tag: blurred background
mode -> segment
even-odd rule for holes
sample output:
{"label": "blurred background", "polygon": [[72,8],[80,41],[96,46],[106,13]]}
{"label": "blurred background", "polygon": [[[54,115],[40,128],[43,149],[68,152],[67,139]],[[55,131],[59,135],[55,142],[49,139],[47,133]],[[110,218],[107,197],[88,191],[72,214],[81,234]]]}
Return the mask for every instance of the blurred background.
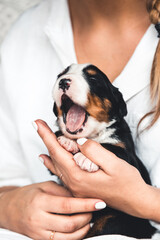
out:
{"label": "blurred background", "polygon": [[0,44],[1,44],[5,36],[13,23],[18,17],[20,14],[29,8],[37,4],[43,0],[0,0]]}

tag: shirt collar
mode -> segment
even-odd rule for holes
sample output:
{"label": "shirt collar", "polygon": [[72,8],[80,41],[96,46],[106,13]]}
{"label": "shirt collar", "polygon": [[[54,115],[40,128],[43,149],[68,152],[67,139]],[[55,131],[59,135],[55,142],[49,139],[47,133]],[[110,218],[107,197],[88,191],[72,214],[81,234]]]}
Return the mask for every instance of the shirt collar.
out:
{"label": "shirt collar", "polygon": [[150,26],[142,38],[140,42],[136,48],[132,56],[123,70],[119,76],[114,80],[113,85],[119,88],[119,89],[123,94],[124,100],[127,101],[145,88],[150,85],[150,77],[153,59],[157,46],[159,40],[157,37],[157,33],[155,29],[154,25],[150,25]]}
{"label": "shirt collar", "polygon": [[[123,70],[119,76],[114,80],[113,85],[117,87],[122,93],[125,101],[127,101],[150,84],[150,76],[152,64],[154,56],[158,42],[157,33],[154,27],[154,25],[150,25],[150,26],[142,38],[140,42],[136,48],[132,56]],[[73,35],[68,4],[67,0],[59,0],[55,1],[51,0],[52,2],[51,11],[49,16],[48,21],[45,27],[45,32],[48,37],[58,56],[61,61],[64,68],[73,63],[77,63],[76,55],[75,53]]]}
{"label": "shirt collar", "polygon": [[66,67],[72,63],[76,63],[77,62],[74,48],[74,44],[72,28],[67,0],[59,0],[55,1],[51,0],[51,8],[49,17],[46,25],[44,30],[56,52],[62,63],[63,67]]}

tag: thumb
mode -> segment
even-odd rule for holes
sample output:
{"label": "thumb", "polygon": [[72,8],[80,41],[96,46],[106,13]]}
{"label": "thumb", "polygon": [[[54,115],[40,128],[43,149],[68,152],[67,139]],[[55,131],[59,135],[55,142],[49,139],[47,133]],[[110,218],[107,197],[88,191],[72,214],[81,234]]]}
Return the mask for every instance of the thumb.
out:
{"label": "thumb", "polygon": [[64,187],[55,182],[51,181],[46,181],[48,182],[43,182],[39,184],[39,185],[43,191],[47,193],[55,196],[70,197],[73,195]]}
{"label": "thumb", "polygon": [[117,165],[120,160],[117,156],[108,150],[106,149],[98,143],[92,140],[84,138],[81,138],[77,140],[78,145],[80,150],[83,154],[84,155],[97,165],[103,170],[107,173],[108,173],[117,167]]}

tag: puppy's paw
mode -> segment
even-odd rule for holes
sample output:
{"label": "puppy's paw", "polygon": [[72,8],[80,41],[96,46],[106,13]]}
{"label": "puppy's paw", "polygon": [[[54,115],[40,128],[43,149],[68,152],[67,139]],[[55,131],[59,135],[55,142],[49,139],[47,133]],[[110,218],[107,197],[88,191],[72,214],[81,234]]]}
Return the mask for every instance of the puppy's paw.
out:
{"label": "puppy's paw", "polygon": [[77,165],[83,170],[85,170],[89,172],[96,172],[99,168],[97,165],[87,158],[80,152],[79,152],[74,155],[74,159]]}
{"label": "puppy's paw", "polygon": [[70,139],[65,137],[66,136],[61,136],[57,138],[58,141],[63,148],[70,152],[74,154],[78,152],[79,150],[78,146],[76,142],[76,141]]}

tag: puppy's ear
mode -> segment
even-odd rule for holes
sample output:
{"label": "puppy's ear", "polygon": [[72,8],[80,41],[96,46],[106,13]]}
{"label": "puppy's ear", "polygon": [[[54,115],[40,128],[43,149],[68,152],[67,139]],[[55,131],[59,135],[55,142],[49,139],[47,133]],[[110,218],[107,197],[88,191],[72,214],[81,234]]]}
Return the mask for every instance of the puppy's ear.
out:
{"label": "puppy's ear", "polygon": [[114,88],[114,97],[116,105],[116,109],[119,117],[122,118],[127,115],[127,109],[125,101],[124,101],[122,93],[117,89],[119,88]]}
{"label": "puppy's ear", "polygon": [[53,111],[56,117],[58,116],[57,106],[55,102],[54,101]]}

